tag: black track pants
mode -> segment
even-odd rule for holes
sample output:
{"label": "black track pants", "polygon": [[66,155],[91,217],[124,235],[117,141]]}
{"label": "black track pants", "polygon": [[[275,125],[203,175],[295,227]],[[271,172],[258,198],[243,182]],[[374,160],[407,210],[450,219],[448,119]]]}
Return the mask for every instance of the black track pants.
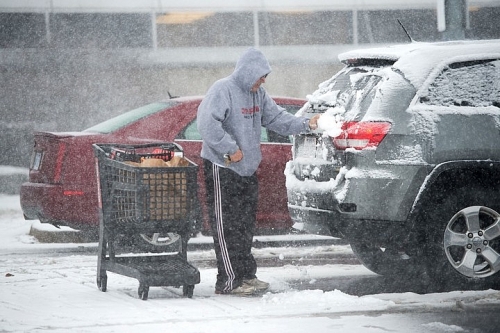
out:
{"label": "black track pants", "polygon": [[221,292],[228,292],[242,285],[242,280],[255,278],[257,268],[256,263],[251,251],[255,225],[258,196],[258,185],[257,176],[243,177],[229,169],[213,164],[209,160],[204,160],[204,171],[207,194],[207,202],[209,209],[210,222],[213,235],[218,271],[216,289]]}

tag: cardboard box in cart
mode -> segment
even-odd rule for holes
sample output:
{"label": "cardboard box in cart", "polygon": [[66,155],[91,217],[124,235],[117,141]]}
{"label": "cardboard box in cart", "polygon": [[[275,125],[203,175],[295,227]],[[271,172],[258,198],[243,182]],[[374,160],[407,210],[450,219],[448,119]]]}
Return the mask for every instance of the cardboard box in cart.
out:
{"label": "cardboard box in cart", "polygon": [[[195,284],[199,283],[200,279],[198,270],[187,262],[187,243],[191,235],[196,232],[200,218],[197,191],[197,180],[198,166],[182,156],[182,148],[174,143],[156,143],[139,145],[93,144],[98,175],[100,216],[97,285],[103,292],[107,289],[107,270],[112,272],[139,279],[139,298],[147,299],[150,286],[182,286],[184,296],[192,297]],[[131,255],[118,255],[126,247]],[[172,243],[178,243],[177,251],[172,251]]]}

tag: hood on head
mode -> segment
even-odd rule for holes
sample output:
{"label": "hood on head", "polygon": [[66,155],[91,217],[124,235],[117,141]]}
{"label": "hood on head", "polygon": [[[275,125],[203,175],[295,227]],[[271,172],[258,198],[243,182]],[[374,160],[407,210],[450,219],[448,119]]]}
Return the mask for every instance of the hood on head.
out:
{"label": "hood on head", "polygon": [[250,90],[255,83],[263,76],[271,72],[271,68],[268,61],[264,55],[261,51],[254,48],[250,48],[243,53],[237,62],[235,69],[232,76],[237,82],[240,87],[244,90]]}

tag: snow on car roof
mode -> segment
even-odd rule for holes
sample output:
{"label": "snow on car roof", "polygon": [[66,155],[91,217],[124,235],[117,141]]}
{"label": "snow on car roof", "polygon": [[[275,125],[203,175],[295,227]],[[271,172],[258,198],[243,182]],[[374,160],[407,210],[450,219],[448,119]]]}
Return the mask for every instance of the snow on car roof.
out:
{"label": "snow on car roof", "polygon": [[500,40],[479,40],[475,41],[455,41],[432,43],[413,42],[408,44],[395,45],[381,48],[363,49],[350,51],[340,54],[338,57],[341,62],[346,63],[362,59],[377,59],[395,61],[393,67],[401,71],[408,80],[416,87],[420,87],[433,69],[437,67],[442,63],[447,63],[480,59],[500,58]]}

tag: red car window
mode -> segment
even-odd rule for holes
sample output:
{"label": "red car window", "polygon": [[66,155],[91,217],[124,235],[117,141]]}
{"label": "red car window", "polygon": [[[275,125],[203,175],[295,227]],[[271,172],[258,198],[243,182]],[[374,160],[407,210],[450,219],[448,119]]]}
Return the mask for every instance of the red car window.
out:
{"label": "red car window", "polygon": [[84,132],[95,132],[107,134],[111,133],[121,128],[138,120],[168,108],[175,106],[178,102],[170,101],[168,102],[154,103],[132,110],[100,123],[83,131]]}

